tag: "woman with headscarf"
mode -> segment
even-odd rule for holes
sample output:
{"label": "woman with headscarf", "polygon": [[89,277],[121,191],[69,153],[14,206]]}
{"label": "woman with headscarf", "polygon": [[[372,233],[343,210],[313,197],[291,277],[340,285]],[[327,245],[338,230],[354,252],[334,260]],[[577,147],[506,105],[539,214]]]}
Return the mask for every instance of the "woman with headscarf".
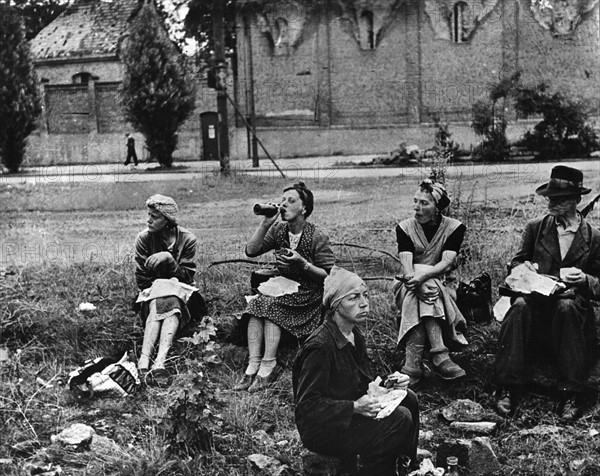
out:
{"label": "woman with headscarf", "polygon": [[[138,363],[139,372],[144,375],[151,369],[150,379],[159,383],[165,382],[169,376],[165,368],[167,354],[178,331],[185,329],[192,319],[198,318],[205,310],[205,305],[201,296],[192,288],[196,267],[195,259],[197,239],[191,232],[178,225],[178,206],[171,197],[155,194],[147,199],[147,228],[138,234],[135,244],[135,276],[137,285],[141,292],[137,301],[140,305],[140,317],[145,328],[141,353]],[[150,363],[157,341],[158,349],[151,368]]]}
{"label": "woman with headscarf", "polygon": [[[283,189],[283,197],[276,214],[271,217],[265,217],[247,244],[245,253],[250,257],[258,256],[275,249],[277,269],[281,276],[291,279],[300,285],[295,293],[275,297],[260,294],[249,303],[242,317],[248,320],[247,334],[248,338],[249,363],[241,380],[235,385],[234,389],[255,392],[267,386],[277,378],[281,370],[276,361],[279,344],[283,330],[300,339],[305,338],[317,328],[321,322],[321,304],[323,289],[323,281],[334,263],[334,256],[327,234],[307,220],[314,208],[314,195],[303,182],[298,182]],[[275,222],[280,215],[282,222]]]}
{"label": "woman with headscarf", "polygon": [[407,388],[409,376],[396,374],[392,388],[407,390],[406,396],[392,413],[382,419],[375,419],[382,408],[381,402],[375,397],[368,394],[368,388],[374,377],[367,353],[365,339],[357,326],[364,325],[369,314],[369,299],[367,286],[359,276],[335,265],[324,283],[323,307],[326,311],[325,322],[305,341],[294,362],[292,379],[294,392],[296,424],[303,444],[312,451],[323,454],[342,457],[359,454],[362,468],[359,474],[370,475],[395,475],[399,459],[404,456],[409,459],[413,467],[418,465],[416,457],[419,428],[419,412],[417,396]]}
{"label": "woman with headscarf", "polygon": [[460,332],[467,324],[456,304],[456,293],[452,286],[452,272],[456,267],[457,257],[467,228],[458,220],[444,216],[443,212],[451,204],[447,192],[442,184],[426,179],[420,185],[414,196],[414,216],[399,223],[396,228],[398,250],[403,275],[394,285],[393,290],[400,315],[398,342],[406,351],[406,361],[401,371],[411,377],[411,385],[416,385],[424,374],[423,357],[425,348],[429,347],[433,369],[443,379],[450,380],[465,376],[465,371],[450,359],[448,346],[458,348],[467,344],[466,340]]}

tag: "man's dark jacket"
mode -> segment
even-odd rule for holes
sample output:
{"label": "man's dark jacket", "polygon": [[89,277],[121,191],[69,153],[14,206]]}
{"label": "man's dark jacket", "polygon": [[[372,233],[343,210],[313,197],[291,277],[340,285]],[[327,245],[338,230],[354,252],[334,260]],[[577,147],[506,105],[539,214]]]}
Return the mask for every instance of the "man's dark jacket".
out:
{"label": "man's dark jacket", "polygon": [[583,219],[575,235],[571,246],[564,259],[561,258],[560,250],[554,215],[545,216],[528,222],[523,233],[521,247],[511,263],[511,269],[527,260],[538,265],[538,273],[559,277],[561,268],[575,267],[587,274],[587,285],[578,287],[577,292],[587,299],[600,299],[600,231]]}

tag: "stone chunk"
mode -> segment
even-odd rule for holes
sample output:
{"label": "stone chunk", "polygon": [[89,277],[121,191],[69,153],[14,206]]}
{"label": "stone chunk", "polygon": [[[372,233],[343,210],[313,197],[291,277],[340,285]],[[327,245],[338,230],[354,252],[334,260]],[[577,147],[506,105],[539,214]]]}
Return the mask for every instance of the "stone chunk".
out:
{"label": "stone chunk", "polygon": [[474,422],[481,421],[484,417],[485,413],[483,407],[479,404],[468,399],[458,399],[445,407],[441,410],[442,416],[447,420],[451,422],[455,421],[468,422]]}
{"label": "stone chunk", "polygon": [[465,431],[469,431],[480,434],[490,434],[496,429],[497,423],[491,422],[467,422],[455,421],[450,424],[450,428]]}
{"label": "stone chunk", "polygon": [[500,471],[501,467],[492,448],[490,441],[488,437],[477,437],[470,440],[466,439],[450,440],[439,445],[436,454],[436,466],[445,467],[447,456],[454,456],[458,457],[459,463],[459,467],[472,476],[490,476]]}
{"label": "stone chunk", "polygon": [[260,475],[269,476],[282,476],[290,474],[289,467],[283,464],[278,460],[269,456],[261,454],[252,454],[247,457],[247,459],[250,463],[252,468],[258,470]]}
{"label": "stone chunk", "polygon": [[323,455],[305,449],[301,454],[303,471],[303,475],[320,476],[334,476],[338,474],[346,474],[348,475],[357,474],[358,470],[357,465],[357,457],[353,456],[346,458],[341,458]]}
{"label": "stone chunk", "polygon": [[77,447],[90,444],[95,432],[93,428],[87,425],[79,423],[76,423],[61,431],[58,435],[54,435],[51,437],[51,441],[60,443],[64,445],[69,445]]}

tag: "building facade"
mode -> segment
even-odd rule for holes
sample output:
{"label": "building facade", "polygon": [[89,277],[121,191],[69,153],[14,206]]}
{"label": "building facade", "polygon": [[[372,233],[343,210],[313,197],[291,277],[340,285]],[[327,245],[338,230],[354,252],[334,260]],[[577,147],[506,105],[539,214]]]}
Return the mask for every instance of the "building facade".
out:
{"label": "building facade", "polygon": [[[79,0],[74,2],[55,20],[40,32],[32,42],[31,49],[43,101],[43,108],[38,131],[30,136],[25,164],[30,165],[46,165],[66,163],[122,163],[125,157],[125,133],[132,133],[136,140],[137,152],[142,160],[147,156],[142,135],[134,131],[125,119],[120,100],[120,94],[124,73],[124,66],[120,59],[121,48],[127,36],[131,22],[142,8],[154,8],[153,0]],[[176,160],[199,160],[202,155],[200,112],[216,110],[216,96],[214,90],[206,88],[206,79],[199,73],[197,83],[196,111],[180,130],[178,150],[174,153]]]}
{"label": "building facade", "polygon": [[[477,141],[469,127],[471,106],[477,100],[486,96],[488,85],[519,70],[525,83],[544,81],[554,89],[585,101],[595,115],[600,111],[600,25],[599,0],[239,0],[237,21],[238,61],[237,96],[246,115],[254,112],[259,135],[274,156],[349,154],[388,152],[402,142],[432,145],[431,121],[435,115],[449,121],[456,138],[466,146]],[[529,125],[513,117],[509,133],[521,133]]]}

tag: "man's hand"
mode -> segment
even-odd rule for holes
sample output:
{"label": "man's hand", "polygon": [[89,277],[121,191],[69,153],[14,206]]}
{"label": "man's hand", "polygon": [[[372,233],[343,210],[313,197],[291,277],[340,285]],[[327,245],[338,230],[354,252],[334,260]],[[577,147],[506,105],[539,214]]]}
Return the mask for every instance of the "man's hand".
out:
{"label": "man's hand", "polygon": [[570,268],[566,269],[561,269],[560,273],[560,277],[563,282],[574,285],[579,285],[583,284],[587,281],[586,274],[581,270],[577,268]]}
{"label": "man's hand", "polygon": [[375,418],[378,413],[384,407],[369,395],[364,395],[357,400],[353,402],[354,406],[354,412],[370,418]]}

